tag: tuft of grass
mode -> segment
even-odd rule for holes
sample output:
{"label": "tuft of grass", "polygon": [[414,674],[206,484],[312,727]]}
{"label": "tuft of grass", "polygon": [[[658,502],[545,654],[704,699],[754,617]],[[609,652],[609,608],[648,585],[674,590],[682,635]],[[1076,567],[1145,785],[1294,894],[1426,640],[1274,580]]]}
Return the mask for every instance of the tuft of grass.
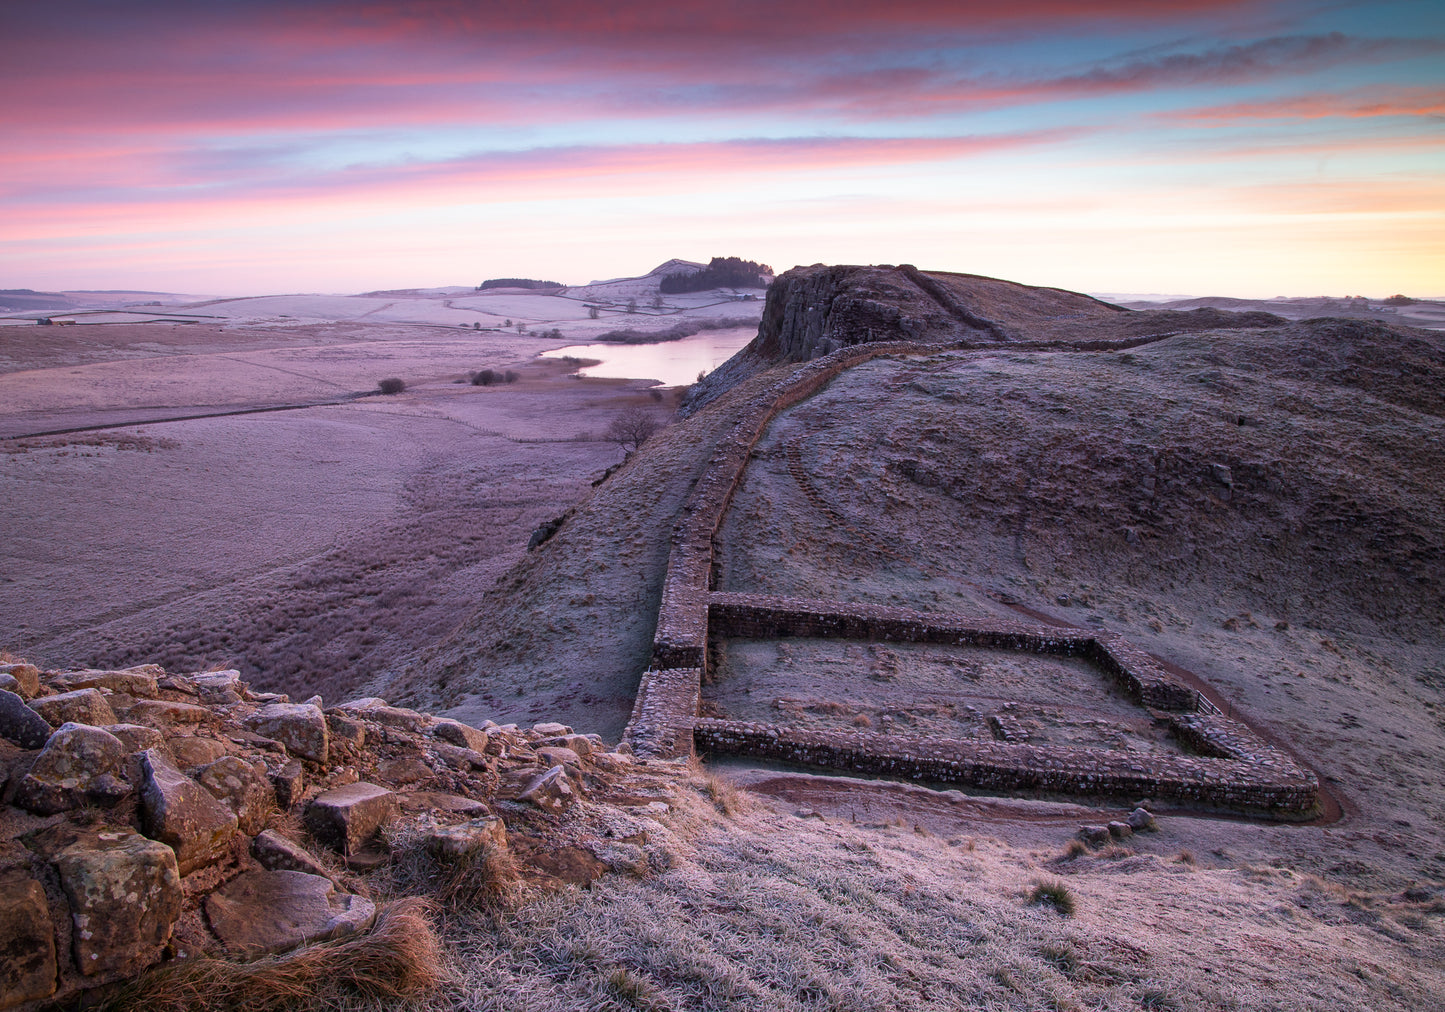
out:
{"label": "tuft of grass", "polygon": [[103,1005],[104,1012],[280,1012],[291,1009],[323,1007],[356,998],[397,1002],[417,999],[436,989],[445,979],[441,944],[430,923],[431,903],[413,896],[382,907],[372,931],[359,937],[304,947],[288,954],[240,964],[208,957],[192,959],[146,975]]}
{"label": "tuft of grass", "polygon": [[1076,901],[1072,893],[1062,881],[1047,879],[1035,883],[1030,893],[1030,903],[1034,905],[1050,907],[1063,916],[1072,916],[1076,911]]}
{"label": "tuft of grass", "polygon": [[1069,843],[1063,856],[1063,860],[1073,860],[1088,853],[1090,848],[1081,840],[1077,839],[1073,839]]}
{"label": "tuft of grass", "polygon": [[1147,988],[1140,993],[1139,1002],[1141,1008],[1161,1012],[1179,1012],[1182,1006],[1170,993],[1158,988]]}
{"label": "tuft of grass", "polygon": [[608,988],[619,998],[634,1008],[648,1012],[659,1012],[670,1007],[664,996],[647,974],[632,970],[624,966],[616,966],[607,977]]}

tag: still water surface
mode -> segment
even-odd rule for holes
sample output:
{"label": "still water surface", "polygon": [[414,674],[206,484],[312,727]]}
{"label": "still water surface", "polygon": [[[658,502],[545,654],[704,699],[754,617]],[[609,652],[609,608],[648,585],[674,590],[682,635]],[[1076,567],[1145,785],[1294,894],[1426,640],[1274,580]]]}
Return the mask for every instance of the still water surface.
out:
{"label": "still water surface", "polygon": [[711,372],[756,336],[756,327],[709,331],[675,341],[643,345],[599,344],[569,346],[545,351],[541,357],[554,358],[572,357],[601,361],[578,371],[581,375],[602,378],[650,378],[665,386],[688,386],[697,380],[699,372]]}

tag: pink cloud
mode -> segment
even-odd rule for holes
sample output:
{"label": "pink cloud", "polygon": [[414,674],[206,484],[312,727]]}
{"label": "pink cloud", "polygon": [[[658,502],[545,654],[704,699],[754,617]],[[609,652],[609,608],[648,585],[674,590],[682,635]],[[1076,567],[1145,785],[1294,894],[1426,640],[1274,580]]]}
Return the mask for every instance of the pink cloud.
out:
{"label": "pink cloud", "polygon": [[1328,118],[1445,117],[1445,90],[1422,88],[1374,89],[1352,93],[1328,93],[1292,96],[1264,101],[1234,103],[1171,113],[1168,118],[1175,121],[1186,121],[1208,126],[1222,126],[1244,121],[1267,120],[1311,120]]}
{"label": "pink cloud", "polygon": [[1076,130],[1048,130],[1004,135],[955,137],[753,139],[691,144],[655,144],[541,149],[485,154],[439,162],[360,167],[297,179],[255,178],[217,186],[209,174],[190,179],[176,176],[119,193],[92,178],[88,192],[81,179],[61,177],[16,196],[8,224],[14,237],[62,233],[80,223],[100,228],[153,226],[158,218],[190,218],[200,223],[209,216],[232,214],[249,205],[303,204],[309,209],[353,204],[359,200],[424,205],[671,191],[678,192],[742,177],[937,162],[1055,144],[1078,135]]}

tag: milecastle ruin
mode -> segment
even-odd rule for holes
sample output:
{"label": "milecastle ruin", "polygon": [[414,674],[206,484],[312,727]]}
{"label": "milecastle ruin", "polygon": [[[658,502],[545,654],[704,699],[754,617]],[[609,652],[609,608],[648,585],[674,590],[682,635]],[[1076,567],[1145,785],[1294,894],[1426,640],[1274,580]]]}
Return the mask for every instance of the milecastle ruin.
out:
{"label": "milecastle ruin", "polygon": [[[696,752],[752,756],[809,766],[1003,791],[1021,790],[1092,797],[1148,798],[1160,803],[1289,818],[1308,817],[1320,806],[1318,777],[1247,724],[1222,712],[1207,689],[1191,686],[1142,649],[1113,633],[868,605],[721,592],[716,589],[719,530],[755,449],[775,418],[819,392],[845,370],[882,356],[930,355],[943,350],[994,349],[1090,352],[1137,347],[1171,334],[1141,334],[1102,340],[1019,341],[1009,328],[979,315],[938,279],[906,266],[895,269],[804,269],[784,277],[771,293],[759,337],[738,359],[759,369],[767,358],[811,359],[745,405],[733,430],[720,442],[675,526],[657,621],[651,666],[641,678],[625,739],[638,754],[682,758]],[[1007,713],[988,718],[994,741],[803,727],[699,716],[714,645],[730,638],[765,640],[807,637],[872,643],[934,644],[1083,659],[1184,749],[1155,753],[1032,743]],[[864,298],[843,271],[867,271],[876,299]],[[875,336],[902,333],[915,341],[877,341]],[[1104,315],[1115,308],[1094,303]]]}

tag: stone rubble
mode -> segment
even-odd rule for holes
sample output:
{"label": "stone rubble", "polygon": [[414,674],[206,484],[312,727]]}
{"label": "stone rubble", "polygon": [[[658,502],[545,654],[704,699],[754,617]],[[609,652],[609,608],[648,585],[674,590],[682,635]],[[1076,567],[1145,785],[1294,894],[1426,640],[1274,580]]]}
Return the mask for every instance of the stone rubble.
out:
{"label": "stone rubble", "polygon": [[389,865],[395,848],[413,848],[438,867],[500,851],[535,882],[581,881],[610,870],[640,874],[669,866],[674,839],[665,824],[680,765],[610,751],[601,739],[561,724],[472,726],[369,698],[326,708],[318,696],[297,704],[280,694],[253,692],[235,670],[173,675],[152,664],[121,670],[42,671],[30,664],[0,663],[0,1010],[31,1010],[89,1000],[159,964],[201,954],[244,959],[367,930],[377,912],[365,875]]}

